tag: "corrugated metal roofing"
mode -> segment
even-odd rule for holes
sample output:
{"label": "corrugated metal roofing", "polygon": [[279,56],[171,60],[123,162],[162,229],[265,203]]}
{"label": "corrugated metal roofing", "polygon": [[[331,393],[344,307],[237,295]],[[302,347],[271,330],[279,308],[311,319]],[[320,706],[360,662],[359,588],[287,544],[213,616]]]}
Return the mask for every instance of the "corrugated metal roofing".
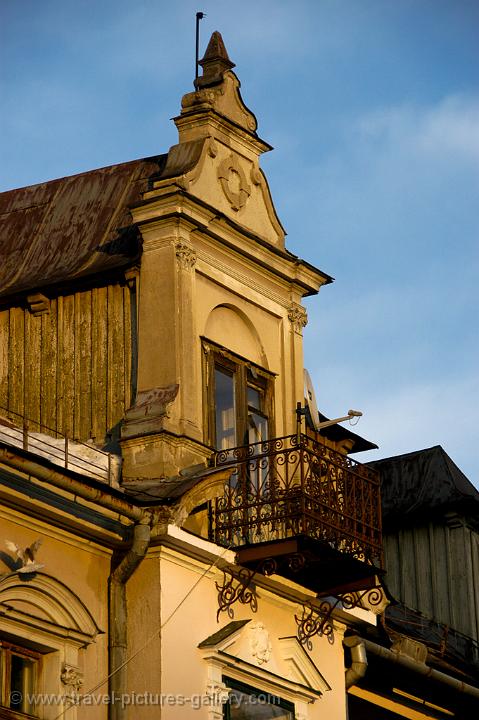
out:
{"label": "corrugated metal roofing", "polygon": [[11,191],[0,194],[0,297],[128,265],[138,253],[139,248],[128,207],[141,199],[141,193],[147,189],[148,179],[159,173],[167,156],[157,156],[90,171],[85,173]]}

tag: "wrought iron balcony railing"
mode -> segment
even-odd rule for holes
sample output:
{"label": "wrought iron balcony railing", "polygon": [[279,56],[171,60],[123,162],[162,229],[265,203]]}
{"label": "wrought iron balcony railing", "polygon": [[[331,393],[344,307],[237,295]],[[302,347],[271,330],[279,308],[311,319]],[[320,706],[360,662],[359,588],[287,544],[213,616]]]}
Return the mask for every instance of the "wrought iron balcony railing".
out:
{"label": "wrought iron balcony railing", "polygon": [[293,435],[247,446],[216,452],[216,466],[232,466],[232,473],[224,495],[210,504],[209,529],[210,539],[224,547],[242,547],[301,536],[313,539],[334,552],[348,555],[358,561],[380,567],[382,551],[381,532],[380,480],[377,472],[305,435]]}

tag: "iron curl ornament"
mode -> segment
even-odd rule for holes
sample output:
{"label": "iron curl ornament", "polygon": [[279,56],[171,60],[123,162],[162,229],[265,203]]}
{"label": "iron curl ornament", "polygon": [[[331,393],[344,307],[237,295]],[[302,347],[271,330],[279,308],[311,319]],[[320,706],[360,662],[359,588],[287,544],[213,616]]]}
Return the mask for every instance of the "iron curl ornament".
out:
{"label": "iron curl ornament", "polygon": [[216,588],[218,592],[218,602],[217,621],[218,623],[221,612],[226,612],[230,619],[233,619],[234,613],[232,606],[237,601],[245,605],[249,605],[252,612],[256,614],[258,607],[256,594],[252,583],[255,573],[245,568],[241,568],[237,572],[227,568],[223,570],[223,584],[216,582]]}
{"label": "iron curl ornament", "polygon": [[301,616],[295,615],[295,620],[298,626],[297,635],[301,644],[306,646],[311,652],[312,648],[311,639],[316,635],[327,637],[331,643],[333,640],[334,627],[331,618],[332,612],[334,608],[328,601],[324,600],[317,606],[310,603],[304,605]]}
{"label": "iron curl ornament", "polygon": [[340,598],[344,609],[349,610],[359,606],[363,604],[372,607],[378,607],[383,601],[385,596],[381,586],[376,586],[372,588],[369,588],[362,592],[348,593],[341,595]]}
{"label": "iron curl ornament", "polygon": [[334,627],[332,615],[335,610],[340,604],[344,610],[350,610],[365,604],[373,607],[380,605],[384,598],[384,592],[379,585],[361,592],[352,592],[337,596],[333,603],[328,599],[324,599],[317,604],[312,602],[304,604],[301,616],[295,615],[295,620],[298,627],[297,633],[299,642],[312,651],[312,639],[315,635],[327,637],[330,643],[334,643]]}

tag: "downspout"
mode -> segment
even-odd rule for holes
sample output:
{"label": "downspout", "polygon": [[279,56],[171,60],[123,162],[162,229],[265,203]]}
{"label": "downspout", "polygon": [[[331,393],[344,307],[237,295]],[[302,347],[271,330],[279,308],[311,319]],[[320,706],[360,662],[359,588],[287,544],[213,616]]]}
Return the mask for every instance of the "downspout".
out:
{"label": "downspout", "polygon": [[[396,663],[405,668],[420,675],[428,677],[451,688],[460,693],[479,699],[479,689],[451,676],[430,667],[424,663],[419,662],[405,655],[386,648],[369,640],[363,639],[357,636],[353,636],[344,639],[344,644],[351,648],[351,652],[360,653],[355,648],[362,646],[364,649],[364,655],[366,658],[366,651],[393,663]],[[347,677],[348,671],[345,672]]]}
{"label": "downspout", "polygon": [[146,555],[151,538],[150,517],[144,514],[143,520],[135,525],[132,546],[109,577],[109,677],[110,711],[109,716],[110,720],[120,720],[126,716],[126,706],[120,699],[127,691],[127,671],[128,649],[126,584]]}
{"label": "downspout", "polygon": [[93,503],[97,503],[101,506],[135,522],[132,546],[109,577],[109,662],[110,720],[120,720],[126,716],[126,708],[122,707],[121,696],[127,692],[127,677],[126,666],[128,658],[126,584],[145,556],[151,539],[150,513],[126,500],[109,493],[109,487],[97,488],[89,486],[85,481],[74,478],[29,459],[20,456],[5,448],[0,447],[0,462],[32,476]]}
{"label": "downspout", "polygon": [[357,683],[365,675],[368,664],[366,650],[364,641],[358,636],[344,638],[343,644],[351,649],[352,665],[346,670],[345,677],[345,682],[346,690]]}

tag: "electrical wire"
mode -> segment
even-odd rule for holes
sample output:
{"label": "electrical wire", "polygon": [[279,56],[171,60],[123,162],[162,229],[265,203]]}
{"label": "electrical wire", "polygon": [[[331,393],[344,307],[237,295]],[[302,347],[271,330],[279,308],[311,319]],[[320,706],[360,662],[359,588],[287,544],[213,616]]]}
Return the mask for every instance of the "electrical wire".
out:
{"label": "electrical wire", "polygon": [[[125,667],[141,653],[145,650],[152,641],[157,638],[161,632],[191,595],[202,580],[217,564],[231,548],[231,543],[203,572],[180,601],[174,608],[170,614],[162,624],[151,634],[140,648],[130,655],[127,659],[87,692],[82,694],[85,696],[91,696],[97,690],[110,680],[115,674]],[[80,702],[75,702],[70,706],[63,709],[53,720],[59,720],[70,708],[82,704],[80,699]]]}

